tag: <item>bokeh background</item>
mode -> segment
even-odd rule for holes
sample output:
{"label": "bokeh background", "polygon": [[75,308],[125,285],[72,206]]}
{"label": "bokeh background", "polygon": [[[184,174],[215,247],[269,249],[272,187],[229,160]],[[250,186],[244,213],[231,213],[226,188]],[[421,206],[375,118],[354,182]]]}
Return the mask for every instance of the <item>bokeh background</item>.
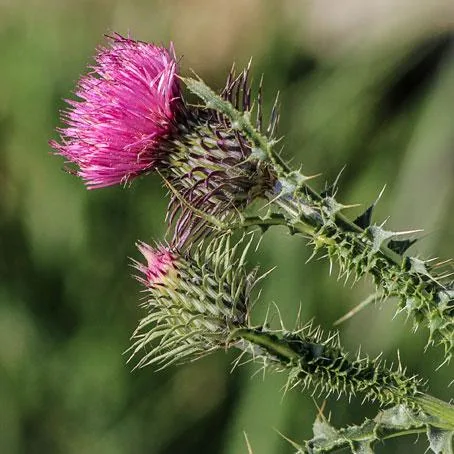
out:
{"label": "bokeh background", "polygon": [[[78,179],[62,172],[63,160],[52,155],[47,142],[59,124],[58,113],[105,34],[114,31],[163,44],[173,41],[184,73],[192,68],[214,87],[221,87],[233,60],[241,67],[252,55],[255,80],[265,73],[265,104],[268,108],[276,91],[280,90],[282,103],[280,134],[285,136],[285,153],[308,174],[323,173],[316,184],[332,181],[345,164],[339,196],[344,203],[371,203],[385,183],[388,187],[376,211],[377,221],[390,216],[390,228],[425,228],[424,239],[412,248],[414,255],[454,257],[454,3],[450,0],[342,0],[282,1],[236,0],[117,1],[0,0],[0,453],[131,454],[205,453],[246,454],[245,431],[256,454],[290,453],[294,451],[277,431],[298,442],[309,437],[320,400],[294,390],[282,396],[284,377],[271,373],[263,379],[252,365],[229,372],[234,356],[221,352],[189,365],[158,372],[150,368],[132,372],[123,355],[138,319],[139,286],[130,276],[129,257],[137,257],[134,241],[160,239],[164,235],[165,193],[157,176],[150,176],[134,183],[130,189],[112,188],[88,192]],[[257,261],[265,268],[278,267],[263,284],[262,302],[255,319],[272,300],[279,304],[285,320],[291,323],[301,302],[303,319],[314,319],[330,330],[334,321],[365,298],[372,287],[366,282],[351,288],[329,278],[326,260],[304,265],[310,251],[302,238],[289,237],[285,231],[271,230],[265,234]],[[436,371],[442,355],[433,348],[422,355],[427,335],[423,329],[412,335],[403,315],[393,319],[395,302],[370,307],[340,327],[343,343],[353,351],[361,344],[363,352],[396,360],[398,350],[409,371],[427,377],[432,394],[447,400],[454,392],[447,385],[454,375],[452,365]],[[329,399],[325,411],[336,425],[359,421],[375,413],[375,406]],[[424,438],[393,441],[377,448],[377,453],[424,452],[428,445]]]}

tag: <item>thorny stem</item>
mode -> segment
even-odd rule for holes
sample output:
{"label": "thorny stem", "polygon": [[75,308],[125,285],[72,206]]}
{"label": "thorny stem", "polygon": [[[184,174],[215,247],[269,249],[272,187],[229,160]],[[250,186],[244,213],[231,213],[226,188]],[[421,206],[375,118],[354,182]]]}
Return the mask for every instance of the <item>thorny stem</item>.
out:
{"label": "thorny stem", "polygon": [[[310,204],[305,201],[307,194],[314,200],[321,201],[321,196],[307,185],[301,190],[303,194],[295,199],[278,198],[274,202],[278,208],[286,214],[283,218],[273,217],[273,221],[275,225],[280,221],[289,228],[291,232],[303,234],[310,237],[320,245],[334,246],[336,239],[330,236],[328,231],[324,234],[325,220]],[[403,258],[384,244],[380,244],[378,252],[383,261],[376,261],[373,266],[368,269],[369,273],[373,275],[376,281],[383,284],[383,277],[385,272],[390,269],[394,269],[397,275],[403,272]],[[433,294],[446,294],[450,299],[451,297],[446,291],[445,287],[434,279],[426,277],[422,286],[418,276],[405,276],[407,289],[414,293],[419,292],[424,299],[435,309],[437,303],[433,301]],[[351,221],[341,213],[337,211],[334,215],[334,222],[341,232],[352,232],[358,235],[350,235],[348,241],[354,244],[356,255],[360,256],[366,249],[366,244],[361,240],[366,231]],[[441,332],[447,341],[447,351],[451,348],[453,334],[452,327],[448,327]],[[429,317],[431,309],[426,304],[419,309]],[[388,290],[387,296],[399,296],[399,292]]]}
{"label": "thorny stem", "polygon": [[[377,430],[375,421],[371,421],[365,426],[350,429],[348,434],[343,434],[345,442],[343,446],[339,446],[331,447],[331,440],[328,441],[326,447],[324,442],[320,441],[317,445],[318,451],[325,453],[333,453],[342,452],[348,450],[351,452],[351,448],[348,444],[347,440],[352,442],[375,438],[378,440],[382,441],[403,436],[426,433],[426,426],[422,424],[418,427],[411,429],[398,430],[392,431],[393,430],[384,431],[377,436]],[[298,451],[302,453],[303,451]]]}
{"label": "thorny stem", "polygon": [[[364,230],[339,211],[334,214],[336,224],[344,230],[360,234],[364,234]],[[277,155],[271,147],[268,147],[266,151],[270,160],[277,163],[279,166],[283,175],[287,177],[292,173],[292,169]],[[400,256],[390,249],[385,245],[380,245],[380,250],[388,259],[392,263],[401,267],[402,259]],[[320,202],[324,201],[321,195],[309,185],[306,182],[302,190],[307,196],[316,201]],[[324,225],[323,219],[315,216],[318,222],[313,226],[318,229]],[[311,211],[311,215],[315,214],[314,210],[308,204],[307,208]],[[276,201],[280,206],[283,201],[280,197]],[[305,233],[305,229],[303,228],[300,233]],[[311,218],[311,222],[307,222],[311,226],[313,221]],[[303,200],[299,200],[299,202],[303,202]]]}
{"label": "thorny stem", "polygon": [[[292,233],[298,233],[312,238],[316,241],[318,245],[335,245],[336,241],[322,231],[325,226],[325,222],[321,215],[309,204],[305,202],[304,197],[300,197],[296,200],[279,198],[274,201],[275,205],[288,215],[280,218],[274,217],[274,225],[281,221],[280,225],[284,225],[289,228]],[[342,232],[353,232],[359,234],[358,236],[350,236],[349,241],[354,243],[359,255],[365,250],[366,246],[359,238],[360,235],[364,235],[365,231],[351,221],[341,213],[336,213],[334,222],[336,226],[340,228]],[[389,266],[396,267],[400,270],[402,266],[402,258],[393,251],[384,245],[380,245],[380,253],[386,261]],[[374,267],[368,271],[380,281],[382,270],[378,267]],[[312,197],[316,200],[321,200],[321,196],[306,185],[303,191],[309,191]],[[423,289],[423,293],[427,296],[427,291]]]}
{"label": "thorny stem", "polygon": [[[324,227],[325,223],[323,219],[316,210],[304,201],[304,197],[299,197],[296,202],[307,212],[299,213],[294,201],[290,200],[285,200],[278,198],[275,202],[277,206],[289,214],[293,219],[300,217],[302,222],[294,222],[290,220],[291,224],[299,233],[317,235],[320,228]],[[341,213],[339,212],[334,214],[334,222],[343,231],[356,233],[360,235],[365,234],[365,231]],[[387,260],[390,265],[402,267],[402,257],[387,247],[383,243],[380,247],[380,251]],[[322,202],[322,197],[314,190],[305,184],[303,191],[314,200]],[[358,245],[362,250],[365,246],[358,241]],[[287,218],[284,222],[288,225],[289,221]],[[327,238],[327,242],[332,241]]]}
{"label": "thorny stem", "polygon": [[[282,367],[287,368],[297,365],[300,361],[303,362],[307,361],[303,354],[299,353],[288,339],[264,332],[257,329],[247,328],[239,328],[233,332],[230,338],[231,342],[241,339],[248,342],[260,350],[260,354],[265,353],[270,356],[271,360],[278,361]],[[417,391],[414,395],[405,396],[408,403],[434,418],[430,425],[446,430],[454,430],[454,406],[422,392]],[[317,348],[318,345],[309,343],[308,348]],[[245,349],[239,344],[234,342],[233,345],[241,349]],[[395,399],[399,400],[400,397],[396,389]],[[390,393],[394,392],[391,388]]]}
{"label": "thorny stem", "polygon": [[[284,215],[281,219],[274,213],[272,219],[258,219],[257,225],[264,229],[271,225],[284,224],[294,233],[301,233],[311,238],[315,247],[315,252],[323,246],[330,258],[340,262],[341,272],[348,276],[351,272],[356,279],[368,274],[372,275],[376,283],[383,288],[385,297],[392,296],[399,297],[401,308],[405,308],[413,317],[416,328],[423,320],[430,329],[429,343],[439,343],[444,345],[446,362],[451,358],[454,347],[454,291],[452,284],[444,285],[444,277],[432,276],[425,262],[416,258],[403,256],[403,251],[412,243],[405,240],[401,241],[398,250],[395,239],[393,249],[388,241],[400,234],[395,232],[387,232],[379,226],[370,225],[370,209],[364,213],[367,219],[352,221],[340,212],[346,207],[336,201],[333,196],[336,190],[325,196],[312,189],[307,183],[311,178],[296,170],[292,170],[280,157],[274,149],[276,141],[269,138],[251,124],[251,110],[237,110],[232,103],[215,93],[200,79],[183,78],[187,87],[204,101],[208,109],[213,109],[228,119],[232,130],[241,133],[249,142],[252,149],[251,159],[256,161],[259,165],[268,165],[277,178],[278,186],[264,196]],[[249,219],[246,224],[251,226],[253,219]]]}
{"label": "thorny stem", "polygon": [[451,350],[454,345],[454,324],[449,306],[445,308],[442,302],[448,300],[452,306],[453,291],[446,289],[444,285],[425,271],[418,273],[409,272],[405,269],[408,258],[401,256],[388,247],[385,241],[381,242],[376,249],[371,252],[370,243],[364,241],[367,236],[366,230],[355,224],[339,211],[334,212],[329,222],[320,211],[323,201],[322,196],[306,184],[301,188],[296,190],[293,196],[273,196],[268,193],[268,197],[284,216],[280,217],[274,212],[266,225],[267,217],[263,218],[258,225],[262,228],[279,223],[286,226],[293,233],[298,233],[312,239],[316,250],[323,247],[339,254],[342,243],[349,245],[347,267],[353,267],[344,271],[352,272],[358,277],[369,272],[373,276],[376,283],[384,288],[384,296],[398,296],[403,308],[415,297],[422,303],[413,309],[411,305],[407,307],[415,318],[416,326],[423,318],[431,330],[429,342],[433,342],[433,334],[438,335],[437,341],[444,342],[447,362],[452,355]]}
{"label": "thorny stem", "polygon": [[[387,412],[393,411],[393,408],[379,413],[374,420],[369,420],[358,426],[352,426],[331,432],[331,437],[322,438],[318,437],[306,442],[306,446],[298,446],[298,453],[316,452],[325,453],[335,453],[347,450],[352,451],[352,444],[365,444],[366,447],[371,443],[379,441],[383,441],[403,436],[427,433],[428,427],[432,425],[433,419],[423,415],[414,414],[410,416],[411,420],[407,422],[407,426],[403,427],[399,424],[392,424],[392,421],[381,421],[383,415]],[[356,452],[364,452],[360,450]]]}

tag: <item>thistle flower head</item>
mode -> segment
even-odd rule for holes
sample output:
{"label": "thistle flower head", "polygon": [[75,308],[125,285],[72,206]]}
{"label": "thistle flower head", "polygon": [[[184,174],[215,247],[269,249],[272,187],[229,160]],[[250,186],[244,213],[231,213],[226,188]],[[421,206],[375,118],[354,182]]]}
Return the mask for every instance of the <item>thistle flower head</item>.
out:
{"label": "thistle flower head", "polygon": [[50,141],[51,146],[60,154],[79,167],[78,173],[85,181],[89,188],[97,188],[125,182],[158,166],[165,152],[162,142],[173,129],[180,102],[180,89],[177,77],[176,61],[172,51],[147,43],[133,40],[116,34],[110,38],[110,46],[99,49],[90,73],[80,79],[75,93],[80,100],[76,101],[72,100],[68,101],[70,108],[62,115],[67,127],[59,129],[62,142]]}
{"label": "thistle flower head", "polygon": [[[174,192],[167,219],[174,230],[173,245],[180,249],[206,234],[213,227],[200,213],[220,222],[230,221],[252,201],[263,196],[274,187],[276,174],[273,169],[264,161],[260,146],[238,127],[244,119],[255,117],[257,129],[262,130],[261,96],[259,87],[258,99],[253,100],[249,83],[249,66],[237,77],[232,69],[220,98],[238,109],[239,122],[211,107],[187,105],[181,93],[175,58],[172,50],[114,35],[108,46],[99,49],[91,72],[80,79],[75,93],[79,99],[68,101],[69,107],[63,114],[65,126],[59,129],[60,141],[51,140],[50,145],[76,167],[76,172],[91,189],[127,182],[141,174],[158,169]],[[275,107],[265,134],[272,139],[279,116]]]}
{"label": "thistle flower head", "polygon": [[132,356],[143,355],[136,366],[143,367],[149,364],[162,364],[166,366],[171,363],[191,360],[225,346],[231,331],[237,327],[247,326],[250,291],[254,281],[254,273],[247,273],[242,259],[235,259],[235,247],[231,249],[228,237],[224,236],[211,241],[206,245],[200,244],[192,254],[179,252],[178,250],[161,247],[154,249],[144,243],[139,243],[138,247],[146,259],[146,263],[134,262],[134,266],[141,274],[137,279],[146,286],[147,297],[143,304],[148,314],[141,320],[133,337]]}
{"label": "thistle flower head", "polygon": [[[265,136],[271,145],[274,141],[274,136],[279,117],[276,102],[272,110],[268,126],[264,129],[261,104],[261,84],[254,100],[250,83],[250,65],[243,71],[237,76],[233,68],[220,95],[214,93],[199,80],[182,78],[188,88],[206,103],[197,107],[191,106],[187,112],[188,129],[174,143],[175,147],[169,161],[168,183],[173,188],[173,195],[169,208],[167,221],[174,226],[174,244],[180,248],[207,234],[216,224],[223,224],[238,221],[238,215],[253,201],[260,198],[266,198],[267,193],[272,193],[277,180],[276,172],[265,159],[266,155],[264,149]],[[245,132],[253,127],[250,122],[254,120],[259,135],[264,140],[260,143]],[[236,117],[229,116],[219,110],[219,105],[226,105],[237,113]],[[193,82],[203,91],[207,90],[206,98],[196,91]],[[243,127],[246,120],[250,127]]]}

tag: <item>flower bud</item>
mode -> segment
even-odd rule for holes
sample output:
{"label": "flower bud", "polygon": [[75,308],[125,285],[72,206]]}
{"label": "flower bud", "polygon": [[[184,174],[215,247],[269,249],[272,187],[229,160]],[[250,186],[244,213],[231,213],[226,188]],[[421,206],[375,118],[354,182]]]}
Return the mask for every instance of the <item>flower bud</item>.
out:
{"label": "flower bud", "polygon": [[[265,197],[267,193],[272,193],[277,180],[275,171],[257,150],[252,142],[227,118],[215,110],[208,107],[189,107],[186,116],[187,124],[174,141],[175,148],[169,156],[168,182],[174,191],[167,218],[169,223],[174,225],[173,244],[181,248],[190,241],[194,241],[206,234],[213,227],[213,223],[225,223],[234,219],[254,200]],[[252,116],[251,90],[248,83],[249,67],[236,79],[232,72],[222,93],[223,99],[227,100],[248,117]],[[257,129],[262,128],[260,91],[255,103],[257,122]],[[272,136],[277,122],[277,114],[273,114],[267,134]]]}
{"label": "flower bud", "polygon": [[210,242],[206,247],[200,246],[192,255],[162,246],[154,248],[144,243],[137,244],[147,263],[134,262],[134,266],[141,274],[136,278],[146,287],[147,297],[142,306],[149,312],[141,321],[133,336],[132,357],[146,352],[138,364],[138,368],[153,363],[167,364],[176,361],[180,362],[202,356],[215,349],[224,347],[231,331],[237,327],[247,326],[250,291],[254,281],[254,273],[247,274],[242,260],[234,258],[234,249],[230,248],[229,239],[225,236]]}

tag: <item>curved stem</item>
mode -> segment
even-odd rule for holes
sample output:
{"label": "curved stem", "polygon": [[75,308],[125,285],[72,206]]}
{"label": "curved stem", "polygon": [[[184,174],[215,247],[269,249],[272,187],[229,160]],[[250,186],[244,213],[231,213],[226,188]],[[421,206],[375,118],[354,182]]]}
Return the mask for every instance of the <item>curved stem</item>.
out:
{"label": "curved stem", "polygon": [[[305,341],[303,336],[298,342],[295,337],[291,338],[276,335],[259,329],[247,328],[237,328],[230,336],[231,341],[243,340],[249,342],[254,348],[253,352],[264,355],[284,368],[293,369],[297,367],[316,364],[319,359],[323,358],[325,368],[336,375],[336,370],[332,366],[340,361],[342,351],[333,360],[322,350],[327,347],[321,342],[314,342],[310,339]],[[403,390],[393,386],[388,386],[386,390],[377,391],[377,395],[371,395],[375,392],[373,382],[368,389],[368,384],[361,383],[359,387],[364,394],[381,399],[380,393],[384,392],[389,403],[399,403],[403,402],[410,407],[417,408],[431,417],[430,425],[446,430],[454,430],[454,406],[422,392],[409,389],[407,393],[403,396]],[[371,363],[371,367],[376,369],[376,374],[390,374],[387,370],[378,371],[380,367]],[[247,350],[247,346],[235,343],[234,344],[238,349]],[[320,368],[314,380],[322,379]],[[308,373],[301,367],[301,374]],[[355,369],[353,376],[358,374]],[[390,381],[384,380],[385,384]]]}

